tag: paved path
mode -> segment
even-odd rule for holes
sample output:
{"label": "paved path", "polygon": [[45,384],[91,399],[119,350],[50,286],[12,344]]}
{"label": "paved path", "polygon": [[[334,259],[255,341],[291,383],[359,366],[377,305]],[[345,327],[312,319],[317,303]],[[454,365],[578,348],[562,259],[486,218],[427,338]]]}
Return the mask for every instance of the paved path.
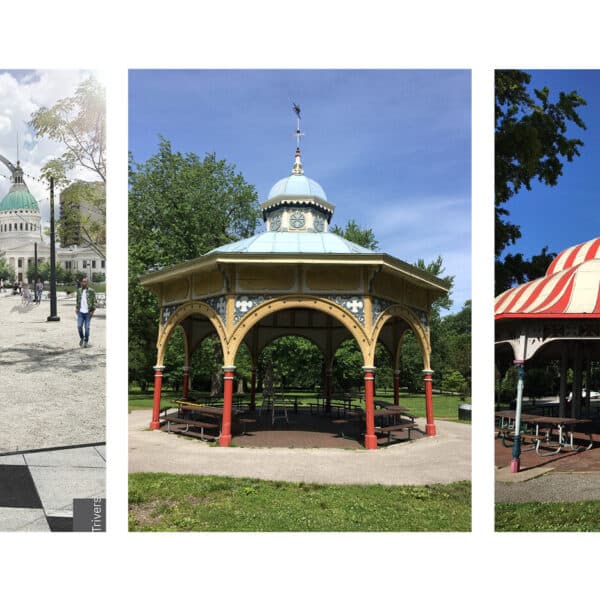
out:
{"label": "paved path", "polygon": [[90,446],[69,449],[0,456],[0,531],[73,531],[73,499],[78,498],[105,498],[105,446]]}
{"label": "paved path", "polygon": [[50,301],[44,301],[39,305],[22,306],[20,297],[6,293],[0,294],[0,453],[91,443],[99,443],[105,441],[105,332],[106,322],[104,309],[99,309],[92,321],[89,349],[80,348],[74,311],[75,299],[60,298],[58,303],[59,322],[46,322],[50,311]]}
{"label": "paved path", "polygon": [[441,421],[437,421],[438,436],[391,446],[377,451],[332,449],[244,448],[218,448],[196,440],[159,431],[147,430],[152,411],[138,410],[129,414],[129,472],[163,472],[229,476],[300,482],[354,484],[421,485],[452,482],[471,479],[471,429],[469,425]]}
{"label": "paved path", "polygon": [[90,348],[80,348],[76,326],[74,298],[59,297],[57,310],[61,321],[47,322],[51,304],[45,300],[39,305],[22,306],[20,297],[3,293],[0,299],[0,531],[71,531],[73,527],[73,499],[105,497],[105,380],[105,310],[99,309],[92,320]]}
{"label": "paved path", "polygon": [[496,502],[550,502],[590,500],[600,500],[600,473],[596,472],[583,473],[565,472],[548,472],[536,478],[516,483],[506,483],[502,481],[496,481]]}

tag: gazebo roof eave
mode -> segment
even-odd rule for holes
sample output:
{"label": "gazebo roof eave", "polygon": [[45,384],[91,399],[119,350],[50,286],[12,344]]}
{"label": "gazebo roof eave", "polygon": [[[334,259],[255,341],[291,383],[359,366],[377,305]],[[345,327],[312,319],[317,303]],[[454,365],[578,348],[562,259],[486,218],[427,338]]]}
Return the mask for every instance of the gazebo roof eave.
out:
{"label": "gazebo roof eave", "polygon": [[254,253],[241,252],[237,253],[212,253],[171,266],[154,273],[149,273],[141,277],[140,282],[145,287],[160,283],[179,277],[193,271],[219,264],[264,264],[266,255],[273,264],[289,263],[304,264],[352,264],[377,266],[402,275],[422,286],[436,292],[440,295],[448,293],[449,289],[442,280],[397,258],[385,253],[371,253],[367,254],[347,253]]}

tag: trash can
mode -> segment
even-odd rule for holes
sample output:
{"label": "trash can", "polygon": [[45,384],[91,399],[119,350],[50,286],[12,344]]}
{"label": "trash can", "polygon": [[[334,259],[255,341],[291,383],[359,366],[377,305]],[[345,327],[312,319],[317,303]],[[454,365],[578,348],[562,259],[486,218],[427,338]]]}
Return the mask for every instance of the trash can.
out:
{"label": "trash can", "polygon": [[458,419],[461,420],[471,421],[471,415],[472,405],[467,403],[463,403],[458,406]]}

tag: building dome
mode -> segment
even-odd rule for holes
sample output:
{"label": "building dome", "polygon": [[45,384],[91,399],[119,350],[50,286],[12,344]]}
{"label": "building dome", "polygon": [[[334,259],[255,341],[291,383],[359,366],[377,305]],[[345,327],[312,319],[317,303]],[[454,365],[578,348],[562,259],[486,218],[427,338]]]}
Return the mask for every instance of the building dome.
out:
{"label": "building dome", "polygon": [[267,200],[268,201],[286,198],[301,198],[327,201],[326,195],[320,184],[302,174],[294,174],[281,179],[273,185],[269,193]]}
{"label": "building dome", "polygon": [[37,202],[34,197],[25,186],[18,186],[18,184],[12,186],[9,192],[0,203],[0,212],[20,210],[25,210],[40,211]]}
{"label": "building dome", "polygon": [[320,184],[304,175],[299,148],[297,148],[291,175],[281,179],[272,186],[267,199],[261,205],[268,231],[283,232],[290,231],[297,232],[318,233],[326,232],[335,207],[327,201],[327,197]]}

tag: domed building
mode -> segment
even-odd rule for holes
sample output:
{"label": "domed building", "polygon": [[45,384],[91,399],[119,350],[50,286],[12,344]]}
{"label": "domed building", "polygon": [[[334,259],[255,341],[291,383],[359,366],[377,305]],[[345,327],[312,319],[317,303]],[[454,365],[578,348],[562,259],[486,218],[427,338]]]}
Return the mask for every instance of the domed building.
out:
{"label": "domed building", "polygon": [[253,361],[250,410],[255,408],[256,369],[261,352],[270,343],[283,336],[300,336],[312,341],[322,352],[325,366],[324,399],[325,412],[330,411],[334,355],[342,342],[354,338],[362,355],[365,401],[364,444],[369,450],[377,447],[374,412],[375,347],[380,342],[388,349],[395,365],[394,400],[398,405],[400,351],[404,334],[409,330],[414,333],[422,352],[427,421],[426,434],[435,436],[430,363],[429,316],[432,302],[449,291],[444,282],[428,273],[387,254],[361,247],[329,231],[334,209],[320,184],[304,175],[300,151],[297,147],[291,174],[275,182],[261,208],[267,230],[251,237],[221,246],[198,258],[149,273],[142,279],[141,284],[157,296],[160,310],[151,429],[161,429],[160,403],[165,354],[171,336],[177,327],[183,332],[185,353],[183,397],[188,397],[191,356],[205,338],[216,335],[222,349],[224,382],[222,418],[219,439],[221,447],[231,444],[232,398],[236,356],[242,344],[246,346]]}
{"label": "domed building", "polygon": [[26,281],[26,272],[28,267],[34,259],[34,244],[38,243],[38,259],[48,260],[49,254],[49,248],[44,243],[42,237],[40,212],[38,204],[34,197],[30,192],[23,178],[23,171],[18,160],[16,167],[4,157],[0,157],[1,161],[12,171],[11,186],[7,194],[0,202],[0,254],[14,270],[18,281]]}
{"label": "domed building", "polygon": [[[0,258],[4,258],[10,267],[14,268],[16,280],[26,282],[28,269],[35,261],[36,249],[36,243],[38,262],[49,261],[50,253],[49,241],[43,236],[39,204],[30,191],[24,179],[24,173],[19,161],[15,165],[0,154],[0,160],[11,172],[11,185],[7,193],[0,202]],[[92,247],[73,247],[61,248],[57,246],[57,263],[67,270],[86,272],[90,278],[97,272],[105,273],[105,260]]]}

